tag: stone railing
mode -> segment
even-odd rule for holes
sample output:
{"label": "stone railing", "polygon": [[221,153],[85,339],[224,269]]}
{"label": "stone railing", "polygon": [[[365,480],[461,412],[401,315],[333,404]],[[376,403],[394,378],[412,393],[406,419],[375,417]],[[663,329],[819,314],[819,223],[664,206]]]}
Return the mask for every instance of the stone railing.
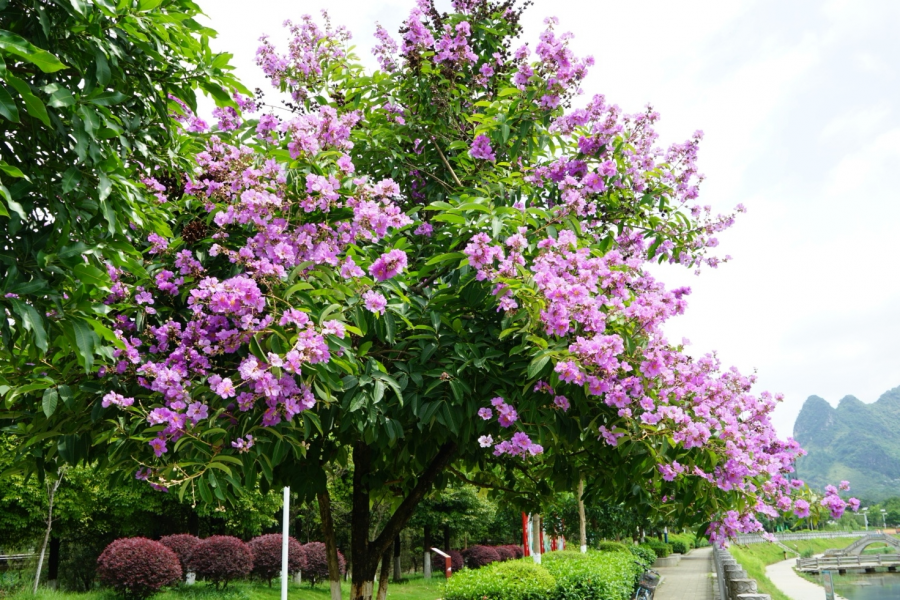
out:
{"label": "stone railing", "polygon": [[713,553],[717,582],[717,600],[771,600],[770,594],[762,594],[758,592],[756,580],[748,577],[748,575],[727,550],[714,547]]}
{"label": "stone railing", "polygon": [[[792,533],[778,533],[774,534],[776,539],[781,542],[814,539],[842,538],[849,537],[861,537],[868,534],[864,531],[834,531],[832,532],[814,532]],[[735,537],[734,543],[741,545],[768,542],[760,535],[754,534],[752,535],[739,535]]]}

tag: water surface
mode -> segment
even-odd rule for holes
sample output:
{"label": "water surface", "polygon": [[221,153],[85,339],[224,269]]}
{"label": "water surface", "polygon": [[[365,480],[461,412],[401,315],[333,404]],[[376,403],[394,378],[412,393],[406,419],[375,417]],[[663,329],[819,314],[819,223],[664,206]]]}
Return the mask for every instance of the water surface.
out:
{"label": "water surface", "polygon": [[853,574],[841,576],[836,575],[834,579],[836,592],[849,600],[900,600],[900,573]]}

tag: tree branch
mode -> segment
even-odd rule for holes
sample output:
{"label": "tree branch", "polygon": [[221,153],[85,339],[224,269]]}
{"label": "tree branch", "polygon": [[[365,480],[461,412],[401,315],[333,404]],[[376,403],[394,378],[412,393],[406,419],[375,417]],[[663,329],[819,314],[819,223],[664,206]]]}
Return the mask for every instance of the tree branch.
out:
{"label": "tree branch", "polygon": [[455,172],[438,145],[436,140],[432,136],[432,140],[442,160],[445,165],[449,170],[454,180],[459,187],[463,187],[460,181]]}
{"label": "tree branch", "polygon": [[370,545],[369,554],[380,558],[403,528],[411,517],[415,508],[430,490],[438,474],[449,466],[457,449],[457,445],[451,441],[443,444],[435,456],[418,479],[414,487],[394,512],[377,538]]}

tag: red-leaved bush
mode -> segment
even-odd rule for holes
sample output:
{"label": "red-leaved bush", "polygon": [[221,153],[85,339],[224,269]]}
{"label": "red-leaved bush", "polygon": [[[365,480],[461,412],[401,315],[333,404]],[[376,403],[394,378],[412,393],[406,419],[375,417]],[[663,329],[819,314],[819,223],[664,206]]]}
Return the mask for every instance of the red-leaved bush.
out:
{"label": "red-leaved bush", "polygon": [[201,541],[198,537],[188,534],[175,534],[160,538],[159,542],[172,550],[178,558],[183,574],[186,574],[189,570],[187,566],[190,556],[193,550]]}
{"label": "red-leaved bush", "polygon": [[501,562],[514,559],[516,555],[505,546],[494,546],[493,548],[498,555]]}
{"label": "red-leaved bush", "polygon": [[[282,534],[270,534],[255,537],[248,543],[253,555],[253,574],[272,585],[272,579],[281,574],[282,566]],[[301,544],[294,537],[288,537],[288,571],[292,574],[305,569],[306,565],[305,553]]]}
{"label": "red-leaved bush", "polygon": [[468,568],[479,568],[500,560],[499,556],[495,549],[491,547],[479,545],[475,545],[465,549],[462,553],[465,563]]}
{"label": "red-leaved bush", "polygon": [[[445,552],[451,556],[451,570],[455,573],[462,569],[464,565],[463,555],[458,550],[445,550]],[[446,568],[445,563],[445,558],[435,553],[432,553],[432,568],[435,573],[444,573]]]}
{"label": "red-leaved bush", "polygon": [[196,573],[198,578],[214,582],[217,590],[220,583],[226,586],[229,581],[246,577],[253,569],[253,556],[249,546],[237,538],[230,536],[212,536],[200,541],[191,554],[188,564],[190,570]]}
{"label": "red-leaved bush", "polygon": [[[327,560],[326,547],[323,542],[311,542],[306,544],[302,547],[305,554],[306,562],[306,566],[302,571],[302,577],[308,581],[312,587],[322,581],[327,581],[329,576]],[[344,557],[340,551],[338,551],[338,557],[340,572],[343,575],[346,569],[346,562]]]}
{"label": "red-leaved bush", "polygon": [[176,584],[181,580],[182,572],[177,555],[169,548],[158,542],[139,537],[118,539],[109,544],[97,560],[98,565],[97,573],[102,583],[112,588],[121,595],[128,598],[139,599],[147,598],[158,592],[163,587]]}
{"label": "red-leaved bush", "polygon": [[518,545],[511,544],[509,545],[504,545],[503,547],[513,554],[513,559],[518,559],[524,557],[524,551],[522,547]]}

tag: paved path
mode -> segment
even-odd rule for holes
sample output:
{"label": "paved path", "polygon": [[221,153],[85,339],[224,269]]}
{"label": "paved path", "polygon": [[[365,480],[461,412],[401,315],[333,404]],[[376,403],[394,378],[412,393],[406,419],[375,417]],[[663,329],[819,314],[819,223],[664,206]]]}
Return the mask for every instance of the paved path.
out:
{"label": "paved path", "polygon": [[711,548],[707,547],[693,550],[683,557],[676,567],[662,567],[657,569],[665,579],[658,588],[654,596],[654,600],[713,600],[712,579],[710,575],[712,567]]}
{"label": "paved path", "polygon": [[[825,598],[824,587],[812,583],[798,575],[793,569],[796,563],[796,557],[770,565],[766,567],[766,575],[779,590],[793,600],[805,600]],[[836,600],[847,600],[836,594]]]}

